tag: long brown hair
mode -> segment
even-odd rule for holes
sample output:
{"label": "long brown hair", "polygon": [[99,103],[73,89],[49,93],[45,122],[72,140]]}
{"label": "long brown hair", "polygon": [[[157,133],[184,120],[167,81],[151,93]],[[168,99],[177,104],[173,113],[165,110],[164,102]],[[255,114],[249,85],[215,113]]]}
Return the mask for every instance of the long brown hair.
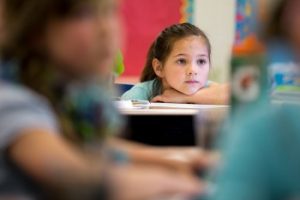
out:
{"label": "long brown hair", "polygon": [[266,38],[263,38],[267,40],[271,39],[275,39],[279,37],[282,38],[283,38],[287,36],[286,30],[282,27],[282,20],[288,1],[286,0],[281,0],[276,6],[271,14],[271,16],[267,22],[266,28],[265,29],[263,35]]}
{"label": "long brown hair", "polygon": [[[83,8],[84,8],[88,5],[94,5],[98,0],[32,0],[28,1],[20,0],[3,0],[4,13],[5,39],[2,43],[2,55],[8,55],[16,57],[23,57],[36,51],[32,45],[33,39],[37,36],[42,34],[45,30],[46,26],[49,22],[49,21],[54,19],[61,20],[79,15]],[[40,48],[38,51],[40,52]]]}
{"label": "long brown hair", "polygon": [[49,76],[50,71],[48,55],[47,49],[44,49],[39,43],[39,38],[42,38],[47,26],[51,20],[57,20],[62,21],[69,18],[75,18],[84,13],[87,7],[97,6],[97,5],[104,0],[26,0],[28,1],[20,0],[3,0],[3,8],[4,38],[1,42],[0,52],[2,61],[13,60],[17,62],[20,67],[19,75],[22,83],[35,90],[38,92],[43,93],[43,81],[46,80],[45,76]]}
{"label": "long brown hair", "polygon": [[204,32],[197,27],[189,23],[182,23],[178,24],[175,24],[168,27],[163,30],[152,44],[148,51],[146,62],[143,71],[141,75],[140,80],[142,82],[153,80],[155,80],[153,87],[153,91],[152,98],[160,93],[162,85],[161,80],[157,76],[154,71],[152,64],[153,59],[158,59],[164,65],[168,57],[171,52],[175,42],[183,38],[190,36],[198,36],[202,37],[205,41],[208,50],[209,60],[211,53],[211,45],[208,38]]}
{"label": "long brown hair", "polygon": [[269,17],[268,19],[265,27],[262,34],[264,40],[268,42],[274,40],[285,40],[285,42],[292,43],[292,41],[288,41],[292,38],[290,38],[289,27],[288,29],[289,24],[286,24],[284,21],[286,17],[289,13],[290,12],[289,7],[294,4],[292,4],[294,0],[278,0],[274,2],[274,5],[269,13]]}

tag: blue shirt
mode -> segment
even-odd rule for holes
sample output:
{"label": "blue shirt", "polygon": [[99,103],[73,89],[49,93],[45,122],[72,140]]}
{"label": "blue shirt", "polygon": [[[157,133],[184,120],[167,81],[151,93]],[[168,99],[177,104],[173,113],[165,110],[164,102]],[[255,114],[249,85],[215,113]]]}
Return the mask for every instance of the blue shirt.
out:
{"label": "blue shirt", "polygon": [[155,80],[151,80],[151,81],[142,82],[137,84],[131,88],[131,89],[124,93],[121,97],[122,100],[150,100],[150,99],[153,95],[153,87]]}
{"label": "blue shirt", "polygon": [[[148,81],[139,83],[134,86],[129,90],[122,95],[121,98],[123,100],[150,100],[155,97],[154,94],[153,88],[155,83],[155,80],[156,79]],[[208,87],[212,82],[210,81],[208,81],[205,87]]]}

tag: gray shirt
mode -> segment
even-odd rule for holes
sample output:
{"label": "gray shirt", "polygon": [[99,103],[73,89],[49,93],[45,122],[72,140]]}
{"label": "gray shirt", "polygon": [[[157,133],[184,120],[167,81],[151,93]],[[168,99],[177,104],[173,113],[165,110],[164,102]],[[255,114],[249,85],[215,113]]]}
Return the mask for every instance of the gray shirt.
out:
{"label": "gray shirt", "polygon": [[25,87],[17,86],[2,82],[0,82],[0,194],[11,195],[11,194],[31,197],[35,196],[35,191],[32,183],[28,183],[29,179],[11,162],[6,153],[8,148],[23,132],[22,130],[36,128],[42,128],[54,133],[58,133],[58,127],[55,116],[49,107],[47,101]]}

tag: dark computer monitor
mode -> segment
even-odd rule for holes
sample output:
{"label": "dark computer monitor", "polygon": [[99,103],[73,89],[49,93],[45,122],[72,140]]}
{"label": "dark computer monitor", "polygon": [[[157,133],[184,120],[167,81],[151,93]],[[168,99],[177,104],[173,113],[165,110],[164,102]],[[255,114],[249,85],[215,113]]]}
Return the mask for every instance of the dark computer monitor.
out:
{"label": "dark computer monitor", "polygon": [[196,114],[184,115],[175,115],[171,114],[157,115],[140,115],[137,114],[133,115],[127,115],[128,125],[127,131],[124,137],[130,140],[156,146],[195,146],[197,142],[196,141],[196,130],[195,126]]}

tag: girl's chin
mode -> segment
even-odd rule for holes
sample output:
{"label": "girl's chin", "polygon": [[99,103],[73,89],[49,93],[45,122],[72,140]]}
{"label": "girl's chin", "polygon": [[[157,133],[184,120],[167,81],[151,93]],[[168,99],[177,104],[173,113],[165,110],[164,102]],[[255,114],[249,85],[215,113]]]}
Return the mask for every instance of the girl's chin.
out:
{"label": "girl's chin", "polygon": [[196,90],[189,90],[181,91],[182,93],[189,96],[193,95],[198,91],[200,90],[198,89],[194,89]]}
{"label": "girl's chin", "polygon": [[183,94],[187,95],[191,96],[189,95],[194,95],[196,93],[202,88],[202,84],[196,84],[198,85],[194,84],[196,85],[191,85],[187,87],[183,87],[181,91]]}

